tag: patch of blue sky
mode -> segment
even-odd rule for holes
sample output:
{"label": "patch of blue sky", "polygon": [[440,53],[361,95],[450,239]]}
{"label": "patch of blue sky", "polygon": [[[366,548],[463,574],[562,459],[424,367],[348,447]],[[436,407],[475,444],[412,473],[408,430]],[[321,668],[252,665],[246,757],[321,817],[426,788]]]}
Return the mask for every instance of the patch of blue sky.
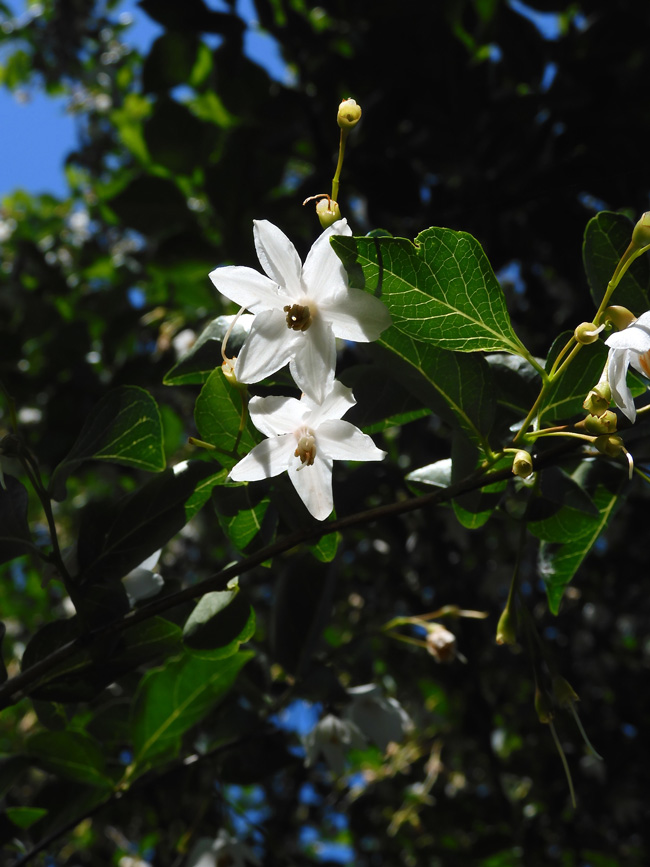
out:
{"label": "patch of blue sky", "polygon": [[517,260],[511,260],[496,273],[496,277],[501,284],[508,284],[512,286],[516,294],[524,294],[526,290],[526,285],[521,273],[521,263]]}
{"label": "patch of blue sky", "polygon": [[557,13],[551,12],[542,12],[531,7],[518,0],[509,0],[508,5],[516,12],[534,24],[541,36],[548,41],[557,41],[563,33],[561,17]]}
{"label": "patch of blue sky", "polygon": [[283,709],[276,715],[271,718],[272,722],[279,728],[283,730],[293,732],[302,737],[306,736],[315,726],[320,716],[323,707],[319,703],[313,704],[301,699],[296,699]]}
{"label": "patch of blue sky", "polygon": [[[0,197],[12,190],[23,189],[33,194],[48,194],[58,197],[67,196],[68,188],[64,172],[64,157],[78,146],[77,119],[67,111],[67,99],[47,96],[36,87],[27,88],[16,95],[0,86],[0,116],[3,134],[0,138]],[[277,41],[258,26],[253,0],[237,0],[236,11],[247,26],[244,38],[244,50],[248,57],[264,68],[272,79],[287,85],[295,84],[295,76],[282,58]],[[135,0],[124,0],[116,11],[124,24],[129,18],[131,23],[122,36],[123,41],[146,54],[154,40],[164,32],[164,28],[144,13]],[[5,0],[14,18],[20,22],[33,15],[37,6],[31,5],[31,14],[25,0]],[[207,6],[216,11],[229,11],[229,7],[221,0],[208,0]],[[222,39],[216,34],[205,34],[203,38],[211,47],[216,47]],[[17,50],[18,42],[5,42],[0,58]],[[10,20],[0,18],[0,26],[7,30],[13,26]]]}

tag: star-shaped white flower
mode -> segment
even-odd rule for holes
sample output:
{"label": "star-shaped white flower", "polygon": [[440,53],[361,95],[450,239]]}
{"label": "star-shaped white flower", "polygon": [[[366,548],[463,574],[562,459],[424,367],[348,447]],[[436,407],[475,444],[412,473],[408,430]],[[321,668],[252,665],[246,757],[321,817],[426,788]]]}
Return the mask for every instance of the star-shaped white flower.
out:
{"label": "star-shaped white flower", "polygon": [[607,362],[608,368],[608,378],[613,400],[617,406],[632,423],[636,420],[636,409],[633,398],[627,383],[627,372],[630,365],[641,374],[650,379],[650,311],[648,311],[624,329],[611,335],[605,342],[610,348]]}
{"label": "star-shaped white flower", "polygon": [[244,266],[226,266],[215,269],[209,275],[216,288],[226,297],[256,314],[251,330],[237,358],[235,373],[240,382],[253,383],[270,376],[289,362],[292,376],[300,389],[318,402],[322,402],[333,383],[336,357],[335,337],[356,342],[374,341],[391,322],[388,310],[380,300],[361,290],[349,287],[345,269],[329,242],[332,235],[352,235],[345,219],[336,222],[322,233],[314,243],[303,265],[293,244],[281,230],[268,221],[254,221],[254,237],[257,254],[265,275]]}
{"label": "star-shaped white flower", "polygon": [[279,396],[253,397],[249,404],[249,413],[254,425],[268,438],[259,444],[230,471],[230,478],[235,481],[255,481],[275,476],[286,470],[298,494],[311,514],[320,521],[326,519],[333,510],[332,479],[333,460],[348,460],[363,461],[384,459],[386,453],[376,447],[371,438],[349,422],[340,419],[355,403],[351,390],[336,380],[322,403],[317,403],[304,393],[300,399]]}

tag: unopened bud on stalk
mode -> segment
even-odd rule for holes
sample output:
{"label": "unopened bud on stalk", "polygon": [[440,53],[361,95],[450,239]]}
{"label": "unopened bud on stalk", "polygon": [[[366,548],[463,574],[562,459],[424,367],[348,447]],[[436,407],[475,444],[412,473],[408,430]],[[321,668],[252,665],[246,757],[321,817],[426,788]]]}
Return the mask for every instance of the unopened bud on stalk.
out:
{"label": "unopened bud on stalk", "polygon": [[526,450],[519,450],[515,455],[513,462],[512,469],[513,474],[523,479],[529,478],[533,472],[533,464],[531,455]]}
{"label": "unopened bud on stalk", "polygon": [[594,442],[594,445],[598,451],[610,457],[617,457],[626,452],[625,447],[621,436],[604,434],[597,437]]}
{"label": "unopened bud on stalk", "polygon": [[354,99],[348,98],[341,102],[338,110],[337,119],[338,124],[341,129],[351,129],[359,122],[362,112],[361,108]]}
{"label": "unopened bud on stalk", "polygon": [[610,322],[615,326],[618,331],[623,330],[637,320],[633,313],[626,308],[618,305],[614,305],[606,308],[603,314],[603,318],[605,322]]}
{"label": "unopened bud on stalk", "polygon": [[593,322],[584,322],[577,326],[574,332],[574,337],[580,344],[587,345],[595,342],[598,338],[599,333],[603,330],[604,325],[596,327]]}
{"label": "unopened bud on stalk", "polygon": [[535,694],[535,708],[539,721],[544,724],[549,724],[553,718],[553,714],[550,701],[547,695],[536,685]]}
{"label": "unopened bud on stalk", "polygon": [[612,410],[607,410],[599,416],[591,414],[586,417],[584,421],[585,430],[591,435],[612,434],[617,430],[617,416]]}
{"label": "unopened bud on stalk", "polygon": [[448,630],[443,625],[432,623],[427,628],[426,642],[428,651],[434,658],[437,662],[446,663],[453,661],[457,654],[456,639],[455,635]]}
{"label": "unopened bud on stalk", "polygon": [[632,235],[632,244],[635,248],[639,249],[650,245],[650,211],[644,213],[635,226]]}
{"label": "unopened bud on stalk", "polygon": [[503,611],[498,622],[496,634],[496,643],[500,645],[506,644],[513,645],[516,643],[516,632],[513,615],[509,603]]}
{"label": "unopened bud on stalk", "polygon": [[316,213],[323,229],[327,228],[337,221],[341,219],[341,213],[338,203],[331,198],[327,197],[320,200],[316,205]]}
{"label": "unopened bud on stalk", "polygon": [[568,681],[560,675],[556,675],[553,679],[552,684],[553,693],[557,702],[560,707],[568,707],[579,700],[579,697]]}

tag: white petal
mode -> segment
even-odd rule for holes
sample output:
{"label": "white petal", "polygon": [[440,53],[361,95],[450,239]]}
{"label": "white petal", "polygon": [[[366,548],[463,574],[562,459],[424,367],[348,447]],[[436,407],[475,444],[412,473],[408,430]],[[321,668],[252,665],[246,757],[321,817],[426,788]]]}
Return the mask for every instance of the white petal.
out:
{"label": "white petal", "polygon": [[293,331],[287,327],[285,314],[281,311],[274,310],[256,316],[248,336],[238,355],[235,370],[236,377],[240,382],[247,383],[257,382],[271,375],[288,363],[295,351],[295,347],[301,334]]}
{"label": "white petal", "polygon": [[297,386],[317,403],[321,403],[333,385],[336,360],[336,348],[335,339],[330,326],[321,317],[317,317],[306,332],[290,332],[296,335],[295,350],[290,369]]}
{"label": "white petal", "polygon": [[164,580],[160,574],[152,572],[148,569],[141,567],[137,567],[125,576],[122,581],[131,605],[133,605],[138,601],[150,598],[158,594],[162,589],[164,585]]}
{"label": "white petal", "polygon": [[229,476],[233,481],[256,481],[275,476],[287,469],[292,458],[295,447],[295,439],[291,433],[267,439],[257,445],[230,471]]}
{"label": "white petal", "polygon": [[348,283],[347,274],[339,258],[331,246],[329,238],[335,235],[351,235],[352,233],[345,219],[336,222],[324,231],[314,243],[308,255],[302,270],[302,282],[308,297],[312,298],[320,304],[334,297],[347,289]]}
{"label": "white petal", "polygon": [[619,349],[631,349],[637,352],[642,353],[650,350],[650,328],[641,323],[646,313],[637,321],[623,330],[612,334],[605,342],[607,346]]}
{"label": "white petal", "polygon": [[626,380],[628,367],[630,362],[631,351],[627,349],[610,349],[608,357],[608,379],[614,401],[617,406],[632,423],[636,420],[636,410],[632,396]]}
{"label": "white petal", "polygon": [[254,221],[254,237],[257,254],[260,262],[265,272],[275,283],[284,288],[288,297],[298,300],[303,294],[301,279],[302,265],[297,252],[292,242],[278,227],[266,220]]}
{"label": "white petal", "polygon": [[333,460],[347,460],[360,461],[381,460],[386,456],[386,452],[376,447],[371,437],[363,433],[356,427],[348,422],[340,420],[329,420],[322,423],[318,428],[316,435],[316,449]]}
{"label": "white petal", "polygon": [[332,324],[333,331],[336,337],[356,342],[370,342],[376,340],[384,330],[391,325],[391,318],[388,309],[382,301],[369,293],[355,288],[348,288],[346,292],[328,301],[322,302],[319,308],[322,316]]}
{"label": "white petal", "polygon": [[255,396],[249,403],[249,411],[252,422],[258,430],[268,437],[292,433],[302,425],[304,416],[307,410],[305,406],[298,399],[273,395],[266,397]]}
{"label": "white petal", "polygon": [[266,276],[251,268],[243,266],[221,266],[210,272],[209,277],[219,292],[235,303],[256,313],[261,310],[274,309],[281,310],[286,303],[286,298],[279,293],[278,286]]}
{"label": "white petal", "polygon": [[289,468],[289,477],[300,497],[310,513],[318,520],[325,520],[331,513],[333,509],[332,478],[332,461],[318,453],[318,439],[317,442],[317,453],[314,462],[311,466],[301,464],[297,458]]}
{"label": "white petal", "polygon": [[338,381],[334,381],[321,404],[312,404],[313,409],[308,418],[308,425],[314,429],[318,428],[325,420],[340,419],[356,402],[353,396],[352,389],[348,388]]}

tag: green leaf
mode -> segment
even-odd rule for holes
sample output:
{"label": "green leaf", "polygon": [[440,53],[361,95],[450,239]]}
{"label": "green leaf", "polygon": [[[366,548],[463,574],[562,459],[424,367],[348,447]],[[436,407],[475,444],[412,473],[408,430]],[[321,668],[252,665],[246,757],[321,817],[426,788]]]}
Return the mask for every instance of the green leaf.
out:
{"label": "green leaf", "polygon": [[275,532],[277,513],[273,508],[269,513],[270,500],[266,493],[265,486],[237,484],[232,483],[214,489],[212,498],[220,525],[234,546],[240,551],[251,552],[271,542]]}
{"label": "green leaf", "polygon": [[249,452],[257,442],[251,431],[249,423],[245,424],[241,436],[239,431],[242,417],[242,406],[243,394],[235,387],[229,384],[219,366],[209,377],[201,391],[195,405],[195,420],[201,439],[216,447],[219,461],[226,469],[230,469],[239,461],[240,457]]}
{"label": "green leaf", "polygon": [[48,814],[48,810],[44,808],[32,807],[6,807],[5,814],[14,825],[23,829],[27,829],[37,822],[46,815]]}
{"label": "green leaf", "polygon": [[183,639],[186,645],[195,650],[219,651],[210,655],[215,659],[225,658],[237,652],[241,644],[251,639],[255,631],[255,615],[246,593],[242,592],[236,578],[226,590],[206,593],[200,600],[186,622],[183,632]]}
{"label": "green leaf", "polygon": [[394,326],[408,336],[452,351],[469,352],[478,350],[511,352],[522,355],[522,346],[511,325],[502,289],[479,242],[469,234],[445,228],[430,228],[420,233],[414,242],[398,238],[364,238],[336,236],[332,238],[332,245],[346,266],[356,262],[362,266],[366,287],[382,299],[390,311]]}
{"label": "green leaf", "polygon": [[181,737],[187,730],[199,722],[232,687],[241,669],[254,656],[252,652],[240,651],[226,659],[218,660],[189,652],[167,663],[164,667],[148,672],[141,681],[134,699],[133,725],[134,761],[143,770],[151,763],[174,757],[179,750]]}
{"label": "green leaf", "polygon": [[[630,242],[634,226],[631,220],[621,213],[603,211],[593,216],[586,226],[583,245],[583,262],[595,305],[599,306],[608,284],[621,258]],[[610,303],[627,307],[637,316],[646,311],[650,306],[648,298],[650,287],[650,264],[646,255],[636,259],[625,274],[614,292]]]}
{"label": "green leaf", "polygon": [[28,739],[25,746],[28,754],[37,760],[44,769],[65,778],[100,787],[113,787],[113,781],[106,771],[105,757],[101,744],[83,732],[76,731],[39,732]]}
{"label": "green leaf", "polygon": [[341,381],[352,389],[357,403],[346,414],[346,420],[370,434],[382,431],[391,426],[399,426],[430,414],[430,410],[423,406],[416,396],[406,389],[396,376],[392,363],[388,364],[386,358],[378,358],[374,364],[360,364],[346,369],[341,376]]}
{"label": "green leaf", "polygon": [[89,459],[107,461],[152,472],[162,471],[165,467],[165,462],[161,418],[156,402],[148,392],[136,386],[123,386],[109,392],[91,411],[76,442],[67,456],[55,470],[51,482],[50,489],[54,499],[61,500],[65,498],[65,480],[80,464]]}
{"label": "green leaf", "polygon": [[339,533],[336,532],[323,535],[316,543],[307,546],[315,558],[321,562],[327,563],[332,561],[336,555],[341,537]]}
{"label": "green leaf", "polygon": [[[393,327],[386,330],[379,340],[380,345],[391,351],[393,355],[391,366],[397,379],[423,403],[430,407],[446,421],[456,427],[460,427],[472,441],[482,444],[490,431],[494,419],[495,405],[490,367],[481,356],[456,353],[415,341]],[[405,363],[400,366],[396,365],[395,357]]]}
{"label": "green leaf", "polygon": [[620,491],[627,478],[621,467],[610,467],[599,462],[595,465],[581,465],[572,478],[589,493],[598,513],[594,515],[570,506],[562,506],[544,519],[529,522],[528,527],[531,533],[542,541],[538,561],[540,574],[545,582],[550,611],[557,615],[564,591],[584,559],[608,523],[618,505]]}

